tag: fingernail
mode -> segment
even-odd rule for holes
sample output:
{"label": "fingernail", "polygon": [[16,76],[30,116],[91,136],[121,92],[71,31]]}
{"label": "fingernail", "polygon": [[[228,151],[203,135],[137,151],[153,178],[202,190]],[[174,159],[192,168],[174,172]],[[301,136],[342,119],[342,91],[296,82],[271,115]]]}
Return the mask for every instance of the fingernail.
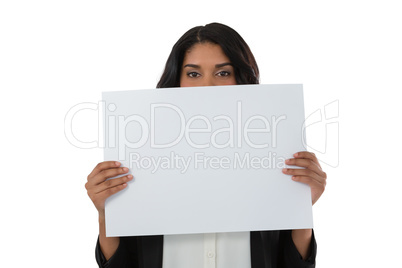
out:
{"label": "fingernail", "polygon": [[295,153],[294,156],[297,157],[298,155],[298,153]]}
{"label": "fingernail", "polygon": [[128,168],[126,167],[124,167],[123,170],[124,172],[128,172]]}
{"label": "fingernail", "polygon": [[133,177],[130,173],[127,177],[130,179],[134,178]]}
{"label": "fingernail", "polygon": [[120,163],[116,161],[115,164],[117,166],[121,165],[120,164]]}
{"label": "fingernail", "polygon": [[285,162],[285,163],[289,163],[290,161],[290,159],[286,159]]}
{"label": "fingernail", "polygon": [[282,170],[283,172],[287,172],[287,168],[283,168]]}

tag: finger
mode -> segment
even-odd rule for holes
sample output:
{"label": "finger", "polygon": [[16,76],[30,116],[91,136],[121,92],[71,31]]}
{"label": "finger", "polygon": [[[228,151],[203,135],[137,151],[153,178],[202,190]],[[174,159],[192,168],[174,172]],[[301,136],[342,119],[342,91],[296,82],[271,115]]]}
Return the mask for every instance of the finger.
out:
{"label": "finger", "polygon": [[100,184],[106,180],[110,178],[117,177],[115,176],[122,175],[128,172],[130,170],[126,167],[120,167],[118,168],[112,168],[104,170],[103,170],[96,175],[88,181],[90,185],[96,185]]}
{"label": "finger", "polygon": [[319,176],[319,175],[312,171],[308,169],[291,169],[285,168],[282,170],[284,174],[296,176],[303,176],[310,177],[317,181],[322,182],[324,179]]}
{"label": "finger", "polygon": [[322,192],[325,190],[326,182],[320,182],[311,178],[312,177],[304,176],[293,176],[292,179],[293,180],[295,181],[304,183],[309,185],[311,189],[319,189],[320,192]]}
{"label": "finger", "polygon": [[305,151],[300,151],[302,152],[298,152],[293,155],[296,158],[303,158],[312,160],[313,162],[317,164],[320,168],[321,169],[320,163],[319,162],[315,154],[311,152]]}
{"label": "finger", "polygon": [[320,176],[324,176],[324,174],[325,174],[317,164],[310,159],[306,159],[302,158],[298,159],[293,158],[285,160],[287,161],[284,162],[289,165],[293,165],[301,167],[304,167],[313,171]]}
{"label": "finger", "polygon": [[103,170],[113,168],[118,167],[122,164],[120,162],[116,161],[105,161],[97,164],[97,165],[88,176],[87,178],[88,180],[94,176],[96,175]]}
{"label": "finger", "polygon": [[123,183],[110,188],[108,188],[101,192],[97,194],[98,196],[101,200],[105,200],[112,195],[115,194],[120,191],[126,188],[127,187],[127,183]]}
{"label": "finger", "polygon": [[98,185],[93,188],[93,192],[94,194],[98,194],[108,189],[113,188],[120,185],[124,184],[133,179],[133,175],[129,174],[128,175],[113,179],[108,180]]}

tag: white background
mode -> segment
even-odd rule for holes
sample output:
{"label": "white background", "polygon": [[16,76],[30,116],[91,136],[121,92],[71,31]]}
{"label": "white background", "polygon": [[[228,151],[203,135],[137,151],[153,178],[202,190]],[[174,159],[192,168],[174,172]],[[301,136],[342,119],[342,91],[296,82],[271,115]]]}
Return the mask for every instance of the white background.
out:
{"label": "white background", "polygon": [[[401,9],[396,1],[182,1],[14,1],[0,2],[0,45],[1,185],[0,260],[3,267],[24,267],[31,264],[43,267],[96,267],[94,251],[97,234],[97,213],[84,188],[87,175],[103,157],[102,149],[82,149],[72,146],[64,136],[64,118],[70,107],[83,102],[99,102],[102,91],[154,88],[158,80],[172,46],[183,33],[192,27],[216,21],[229,25],[238,31],[250,45],[260,67],[262,83],[304,83],[306,116],[334,101],[339,101],[339,116],[335,120],[339,127],[339,155],[333,150],[321,156],[336,164],[322,166],[328,175],[327,189],[313,209],[318,250],[317,267],[394,267],[399,262],[402,221],[400,215],[401,203],[399,170],[402,132],[399,127],[401,112],[400,98],[402,66]],[[74,133],[82,140],[94,140],[97,136],[96,113],[78,113],[73,124]],[[325,125],[307,130],[308,138],[312,143],[325,142]],[[331,133],[331,141],[336,141],[337,133]]]}

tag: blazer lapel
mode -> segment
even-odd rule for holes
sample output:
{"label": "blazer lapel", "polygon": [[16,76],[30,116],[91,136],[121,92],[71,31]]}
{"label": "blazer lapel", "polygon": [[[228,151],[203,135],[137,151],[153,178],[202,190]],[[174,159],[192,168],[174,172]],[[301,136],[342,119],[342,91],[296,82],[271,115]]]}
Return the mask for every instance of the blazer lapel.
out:
{"label": "blazer lapel", "polygon": [[163,235],[157,235],[155,236],[143,236],[139,237],[138,241],[139,257],[139,268],[162,268],[163,256]]}
{"label": "blazer lapel", "polygon": [[250,239],[251,261],[251,268],[275,268],[278,266],[277,259],[278,251],[279,235],[280,231],[250,231]]}

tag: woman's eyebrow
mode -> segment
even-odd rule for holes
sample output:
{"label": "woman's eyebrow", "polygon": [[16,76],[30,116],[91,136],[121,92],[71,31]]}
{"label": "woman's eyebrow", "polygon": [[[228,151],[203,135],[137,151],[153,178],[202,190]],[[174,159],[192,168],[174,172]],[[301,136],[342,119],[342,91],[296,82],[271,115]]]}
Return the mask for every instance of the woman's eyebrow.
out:
{"label": "woman's eyebrow", "polygon": [[[227,63],[216,64],[215,67],[215,68],[219,68],[229,65],[233,65],[229,62],[225,62]],[[188,67],[195,68],[200,68],[200,66],[195,64],[187,64],[182,67],[184,68]]]}
{"label": "woman's eyebrow", "polygon": [[225,62],[227,63],[217,64],[215,66],[216,68],[220,68],[225,66],[228,65],[233,65],[229,62]]}
{"label": "woman's eyebrow", "polygon": [[200,68],[200,66],[199,65],[191,64],[185,64],[187,65],[183,66],[183,68],[189,67],[194,68]]}

